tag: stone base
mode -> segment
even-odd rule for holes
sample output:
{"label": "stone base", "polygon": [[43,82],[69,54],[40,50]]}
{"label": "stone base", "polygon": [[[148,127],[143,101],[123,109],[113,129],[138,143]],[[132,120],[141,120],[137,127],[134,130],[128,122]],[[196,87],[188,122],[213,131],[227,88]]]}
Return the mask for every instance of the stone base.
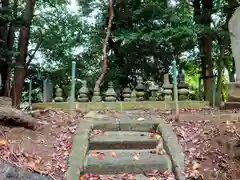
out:
{"label": "stone base", "polygon": [[240,102],[225,102],[225,104],[220,108],[225,110],[228,109],[240,109]]}
{"label": "stone base", "polygon": [[231,109],[240,108],[240,82],[234,82],[229,84],[229,89],[227,101],[222,108],[225,109]]}

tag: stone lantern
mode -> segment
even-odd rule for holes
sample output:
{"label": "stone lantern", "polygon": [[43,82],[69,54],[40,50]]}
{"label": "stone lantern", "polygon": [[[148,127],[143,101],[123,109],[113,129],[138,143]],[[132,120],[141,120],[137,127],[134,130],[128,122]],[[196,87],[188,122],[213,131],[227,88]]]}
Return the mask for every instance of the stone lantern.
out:
{"label": "stone lantern", "polygon": [[79,94],[77,100],[80,102],[87,102],[90,100],[88,98],[89,94],[89,90],[87,86],[87,81],[83,80],[85,81],[82,81],[82,87],[79,89],[78,94]]}
{"label": "stone lantern", "polygon": [[113,102],[117,100],[117,94],[114,89],[113,87],[113,83],[111,82],[109,82],[108,88],[106,92],[105,93],[105,101],[109,102]]}

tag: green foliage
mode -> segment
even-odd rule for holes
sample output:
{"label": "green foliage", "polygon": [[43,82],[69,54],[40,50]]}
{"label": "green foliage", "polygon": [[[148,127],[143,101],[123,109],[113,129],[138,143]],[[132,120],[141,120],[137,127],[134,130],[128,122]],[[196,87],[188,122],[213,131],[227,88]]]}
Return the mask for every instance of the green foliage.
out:
{"label": "green foliage", "polygon": [[[109,56],[108,71],[101,88],[106,89],[107,82],[112,81],[117,89],[122,89],[129,83],[135,83],[134,76],[141,75],[147,81],[151,76],[158,84],[162,83],[164,73],[168,73],[169,66],[174,58],[186,72],[186,80],[193,92],[193,98],[197,98],[198,86],[198,81],[201,68],[200,59],[198,48],[198,37],[211,34],[213,41],[212,55],[214,62],[215,69],[218,68],[216,61],[219,57],[219,53],[220,49],[218,41],[222,41],[226,35],[225,19],[226,15],[226,2],[222,0],[214,3],[213,13],[215,18],[213,22],[213,28],[196,25],[193,15],[193,7],[183,1],[176,1],[176,5],[169,5],[171,1],[147,0],[116,0],[114,3],[114,15],[110,39],[108,44]],[[36,5],[35,14],[31,26],[31,30],[29,44],[29,53],[28,60],[34,54],[29,67],[28,76],[33,79],[33,92],[37,94],[33,96],[33,100],[37,101],[41,99],[39,91],[41,91],[43,79],[48,76],[52,79],[54,84],[60,85],[64,90],[66,98],[70,90],[71,62],[76,60],[77,70],[77,79],[87,80],[89,88],[93,88],[96,80],[101,72],[102,60],[102,52],[103,40],[105,36],[105,29],[108,20],[107,1],[99,0],[78,0],[79,8],[74,11],[70,9],[68,1],[64,0],[39,0]],[[10,7],[4,15],[3,11],[0,12],[0,22],[11,21],[19,25],[18,20],[22,13],[24,5],[23,1],[18,1],[17,8],[13,7],[15,1],[11,1]],[[223,57],[224,65],[228,71],[232,71],[233,65],[228,46],[224,59]],[[26,82],[24,93],[24,100],[27,96],[28,86]],[[81,87],[79,80],[77,83],[77,89]],[[187,58],[183,57],[183,54],[188,54]],[[222,88],[225,89],[225,82]]]}

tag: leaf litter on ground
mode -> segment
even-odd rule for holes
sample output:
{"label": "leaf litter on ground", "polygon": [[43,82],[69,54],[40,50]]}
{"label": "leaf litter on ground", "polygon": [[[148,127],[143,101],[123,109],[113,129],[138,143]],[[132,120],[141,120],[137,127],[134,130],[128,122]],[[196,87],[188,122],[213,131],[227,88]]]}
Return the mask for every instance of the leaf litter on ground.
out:
{"label": "leaf litter on ground", "polygon": [[[42,174],[48,175],[54,179],[60,180],[64,179],[64,174],[67,170],[68,158],[70,151],[72,142],[72,138],[77,127],[84,115],[84,113],[77,111],[73,112],[69,112],[60,110],[45,109],[47,110],[39,110],[31,113],[34,119],[40,123],[42,127],[34,131],[20,127],[16,128],[11,128],[4,126],[0,126],[0,131],[4,136],[5,139],[2,138],[0,133],[1,138],[0,151],[0,157],[9,162],[21,168]],[[3,147],[1,144],[5,145]],[[5,142],[9,142],[5,144]]]}

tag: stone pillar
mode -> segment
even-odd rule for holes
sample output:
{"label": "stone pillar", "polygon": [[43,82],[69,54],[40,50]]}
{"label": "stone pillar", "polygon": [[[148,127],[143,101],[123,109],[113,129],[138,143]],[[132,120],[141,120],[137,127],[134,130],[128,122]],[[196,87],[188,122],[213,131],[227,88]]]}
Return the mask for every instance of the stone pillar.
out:
{"label": "stone pillar", "polygon": [[107,91],[105,93],[105,101],[109,102],[113,102],[117,100],[117,94],[114,89],[113,87],[113,83],[111,82],[109,82],[109,85]]}
{"label": "stone pillar", "polygon": [[87,81],[83,80],[82,83],[82,87],[80,88],[78,92],[78,96],[77,101],[82,102],[87,102],[90,100],[88,98],[89,94],[89,90],[87,86]]}
{"label": "stone pillar", "polygon": [[55,96],[56,96],[54,99],[55,102],[63,102],[64,100],[63,96],[63,92],[62,88],[61,88],[57,85],[56,86]]}
{"label": "stone pillar", "polygon": [[169,74],[164,74],[164,82],[163,87],[164,91],[163,89],[164,100],[167,101],[172,101],[172,92],[173,86],[174,85],[170,84],[169,79]]}
{"label": "stone pillar", "polygon": [[139,101],[143,101],[144,99],[145,91],[144,93],[145,89],[145,86],[144,86],[142,77],[139,76],[137,79],[137,86],[135,87],[136,91],[136,100]]}
{"label": "stone pillar", "polygon": [[48,102],[52,102],[53,98],[53,85],[51,80],[47,78],[47,79],[44,80],[43,85],[43,101],[44,103]]}
{"label": "stone pillar", "polygon": [[238,7],[233,14],[230,20],[228,25],[229,29],[231,43],[231,47],[233,56],[235,62],[236,74],[236,82],[231,82],[229,85],[229,89],[227,102],[225,104],[225,108],[240,108],[240,7]]}
{"label": "stone pillar", "polygon": [[178,76],[178,88],[179,100],[186,100],[190,99],[188,98],[189,94],[188,84],[185,83],[185,75],[183,71],[181,69],[180,72]]}

